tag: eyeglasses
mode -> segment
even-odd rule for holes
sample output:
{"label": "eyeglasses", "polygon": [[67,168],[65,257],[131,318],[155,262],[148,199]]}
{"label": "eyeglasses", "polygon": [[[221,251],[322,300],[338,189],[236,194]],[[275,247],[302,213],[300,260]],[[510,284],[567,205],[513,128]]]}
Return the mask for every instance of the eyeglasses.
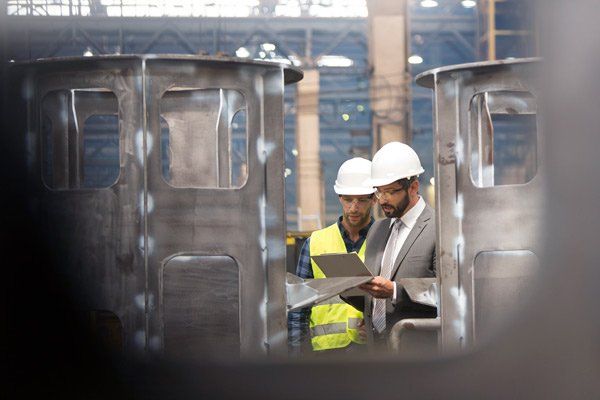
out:
{"label": "eyeglasses", "polygon": [[361,206],[365,206],[369,204],[372,200],[371,197],[363,198],[354,198],[350,197],[340,196],[340,197],[342,201],[345,205],[351,205],[355,203]]}
{"label": "eyeglasses", "polygon": [[402,189],[396,189],[385,191],[381,191],[377,190],[375,191],[375,195],[377,199],[389,198],[397,193],[402,191],[406,189],[404,188],[400,188]]}

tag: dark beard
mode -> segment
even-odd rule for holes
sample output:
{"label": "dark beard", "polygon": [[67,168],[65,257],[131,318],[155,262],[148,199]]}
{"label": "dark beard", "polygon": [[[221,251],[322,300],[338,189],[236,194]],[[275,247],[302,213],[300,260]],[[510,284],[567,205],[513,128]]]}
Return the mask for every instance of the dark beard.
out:
{"label": "dark beard", "polygon": [[398,218],[402,216],[405,212],[410,202],[409,196],[407,195],[400,204],[396,207],[397,206],[392,206],[393,210],[389,213],[384,210],[383,210],[386,217],[391,218]]}

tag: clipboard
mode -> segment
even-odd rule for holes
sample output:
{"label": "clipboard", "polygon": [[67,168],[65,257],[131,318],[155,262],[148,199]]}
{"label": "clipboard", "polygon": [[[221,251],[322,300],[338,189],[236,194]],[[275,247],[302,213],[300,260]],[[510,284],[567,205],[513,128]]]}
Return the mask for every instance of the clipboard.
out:
{"label": "clipboard", "polygon": [[345,297],[363,297],[366,293],[357,287],[360,284],[368,282],[374,277],[370,271],[360,258],[356,252],[348,253],[330,253],[311,257],[326,276],[327,278],[346,277],[364,277],[357,285],[348,289],[341,294]]}
{"label": "clipboard", "polygon": [[314,256],[311,257],[323,272],[327,278],[342,277],[374,277],[355,251],[350,253],[332,253]]}

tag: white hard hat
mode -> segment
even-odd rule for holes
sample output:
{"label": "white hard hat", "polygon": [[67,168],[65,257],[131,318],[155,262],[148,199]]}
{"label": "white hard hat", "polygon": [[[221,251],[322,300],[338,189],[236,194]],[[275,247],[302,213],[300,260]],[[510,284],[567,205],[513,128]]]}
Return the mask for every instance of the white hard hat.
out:
{"label": "white hard hat", "polygon": [[374,187],[387,185],[401,179],[417,176],[424,172],[417,154],[410,146],[400,142],[391,142],[386,144],[377,151],[373,158],[371,169],[371,179],[366,183]]}
{"label": "white hard hat", "polygon": [[370,178],[371,168],[371,162],[365,158],[356,157],[344,162],[339,168],[334,187],[335,192],[340,195],[366,195],[374,193],[374,188],[366,184],[366,181]]}

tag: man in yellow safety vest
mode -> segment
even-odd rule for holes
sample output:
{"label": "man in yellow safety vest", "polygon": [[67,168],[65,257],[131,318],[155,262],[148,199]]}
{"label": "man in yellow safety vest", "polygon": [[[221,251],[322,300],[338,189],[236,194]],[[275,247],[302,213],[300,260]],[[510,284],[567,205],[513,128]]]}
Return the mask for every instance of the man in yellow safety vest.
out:
{"label": "man in yellow safety vest", "polygon": [[[364,261],[365,241],[369,229],[373,222],[371,211],[375,201],[373,188],[363,184],[370,178],[371,161],[356,157],[343,163],[339,169],[334,187],[344,212],[335,223],[323,229],[314,231],[302,247],[296,271],[297,275],[304,279],[315,279],[326,278],[323,272],[309,257],[326,253],[356,252]],[[347,304],[338,296],[312,307],[289,313],[288,320],[290,346],[293,353],[301,352],[308,347],[309,332],[313,352],[321,352],[350,352],[360,348],[366,342],[358,329],[363,325],[363,316],[362,312]]]}

